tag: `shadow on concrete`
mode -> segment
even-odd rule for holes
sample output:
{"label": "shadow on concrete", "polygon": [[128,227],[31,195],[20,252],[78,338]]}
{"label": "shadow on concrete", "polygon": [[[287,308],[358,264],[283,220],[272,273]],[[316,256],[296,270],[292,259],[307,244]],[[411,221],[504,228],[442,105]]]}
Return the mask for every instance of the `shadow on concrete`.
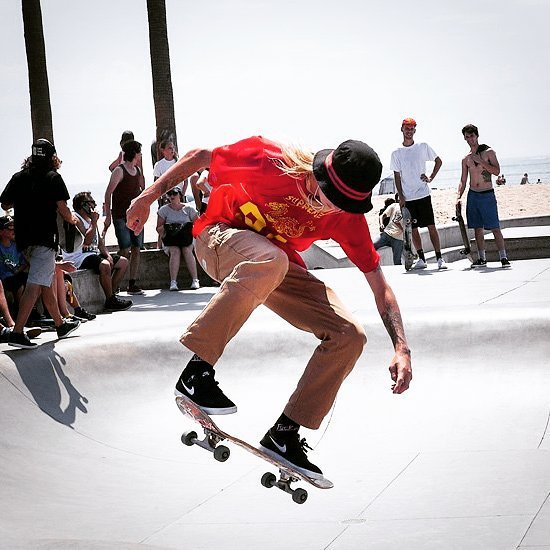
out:
{"label": "shadow on concrete", "polygon": [[[57,422],[72,428],[75,421],[77,409],[86,414],[88,399],[78,391],[64,371],[65,359],[55,351],[55,342],[49,342],[41,345],[39,350],[20,350],[6,351],[5,355],[12,360],[24,384],[41,410]],[[62,387],[68,396],[68,403],[64,397]]]}

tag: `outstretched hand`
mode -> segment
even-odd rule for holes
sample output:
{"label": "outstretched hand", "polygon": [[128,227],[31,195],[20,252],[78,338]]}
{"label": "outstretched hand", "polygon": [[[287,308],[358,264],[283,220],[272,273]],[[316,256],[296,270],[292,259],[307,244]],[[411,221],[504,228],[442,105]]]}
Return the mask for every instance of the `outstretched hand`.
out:
{"label": "outstretched hand", "polygon": [[396,352],[389,367],[390,374],[393,381],[392,387],[392,392],[395,394],[400,394],[408,389],[412,378],[412,373],[410,357],[409,353],[402,353]]}
{"label": "outstretched hand", "polygon": [[126,224],[129,229],[133,231],[135,235],[139,235],[143,229],[149,216],[150,206],[148,200],[140,196],[133,199],[127,211],[126,216],[127,221]]}

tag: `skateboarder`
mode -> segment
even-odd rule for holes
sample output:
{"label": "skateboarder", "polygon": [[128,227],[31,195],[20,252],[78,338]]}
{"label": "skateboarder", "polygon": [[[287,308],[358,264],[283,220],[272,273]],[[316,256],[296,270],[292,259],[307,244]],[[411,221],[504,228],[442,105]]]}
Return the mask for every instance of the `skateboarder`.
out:
{"label": "skateboarder", "polygon": [[[418,256],[414,269],[425,269],[427,266],[418,227],[427,227],[430,239],[434,249],[439,270],[448,268],[442,258],[439,235],[435,223],[429,184],[433,181],[442,165],[441,159],[427,143],[414,143],[417,122],[411,118],[405,118],[402,122],[401,131],[403,135],[403,141],[402,146],[392,152],[390,168],[394,171],[395,183],[399,194],[401,207],[406,206],[412,215],[412,240]],[[426,161],[434,161],[434,166],[430,176],[425,175]]]}
{"label": "skateboarder", "polygon": [[395,349],[390,365],[393,393],[400,394],[408,388],[412,377],[409,351],[397,301],[379,266],[379,255],[374,249],[364,214],[372,208],[371,190],[378,183],[382,167],[377,154],[364,142],[349,140],[332,149],[319,150],[315,155],[295,148],[289,148],[260,137],[252,137],[228,146],[190,150],[167,172],[133,201],[127,213],[128,226],[139,234],[148,217],[150,205],[166,191],[201,168],[209,168],[209,183],[212,187],[208,209],[195,223],[196,255],[205,271],[222,285],[217,293],[179,340],[194,354],[176,383],[176,395],[186,395],[210,414],[236,413],[236,405],[223,393],[214,377],[214,367],[226,346],[258,305],[264,304],[297,328],[313,333],[320,341],[283,413],[260,442],[265,449],[312,477],[321,477],[322,471],[307,459],[307,444],[298,434],[300,425],[316,430],[332,405],[341,384],[354,366],[367,340],[364,331],[331,289],[308,272],[299,254],[317,240],[334,238],[364,274]]}
{"label": "skateboarder", "polygon": [[510,263],[507,257],[504,240],[500,227],[496,198],[492,183],[492,175],[497,176],[501,170],[494,150],[487,145],[478,143],[479,132],[477,127],[472,124],[468,124],[461,130],[466,142],[470,147],[470,153],[463,158],[460,184],[457,191],[457,204],[461,204],[461,199],[464,192],[469,174],[469,189],[467,199],[466,215],[468,227],[474,229],[479,258],[472,264],[472,268],[484,267],[487,263],[485,247],[484,230],[492,230],[502,267],[510,267]]}

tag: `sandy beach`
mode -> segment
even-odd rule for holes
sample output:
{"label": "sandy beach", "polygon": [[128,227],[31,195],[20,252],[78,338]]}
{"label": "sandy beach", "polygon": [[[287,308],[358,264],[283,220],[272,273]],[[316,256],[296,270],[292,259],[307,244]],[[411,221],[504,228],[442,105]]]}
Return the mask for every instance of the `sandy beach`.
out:
{"label": "sandy beach", "polygon": [[[543,215],[550,215],[550,184],[531,184],[523,186],[502,186],[495,189],[498,201],[499,215],[502,220],[513,218],[528,217]],[[451,224],[454,215],[456,191],[455,189],[432,190],[432,200],[437,225]],[[367,220],[373,236],[378,235],[378,213],[388,195],[373,195],[373,210],[367,214]],[[145,243],[155,243],[157,239],[156,226],[156,214],[155,207],[152,207],[150,216],[145,228]],[[112,226],[108,232],[106,238],[107,245],[116,245],[116,238]]]}

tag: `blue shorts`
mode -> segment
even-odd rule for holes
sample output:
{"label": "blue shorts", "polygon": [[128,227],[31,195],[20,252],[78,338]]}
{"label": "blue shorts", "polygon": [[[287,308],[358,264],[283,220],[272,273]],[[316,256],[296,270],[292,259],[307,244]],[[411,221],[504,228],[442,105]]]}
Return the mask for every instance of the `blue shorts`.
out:
{"label": "blue shorts", "polygon": [[476,192],[469,190],[467,198],[466,216],[468,228],[474,229],[481,228],[488,230],[496,229],[500,228],[500,224],[498,214],[496,197],[493,189],[481,192]]}
{"label": "blue shorts", "polygon": [[134,247],[142,248],[144,239],[144,229],[140,234],[136,236],[133,231],[128,228],[126,224],[126,219],[114,219],[113,223],[117,240],[120,250],[127,249]]}

